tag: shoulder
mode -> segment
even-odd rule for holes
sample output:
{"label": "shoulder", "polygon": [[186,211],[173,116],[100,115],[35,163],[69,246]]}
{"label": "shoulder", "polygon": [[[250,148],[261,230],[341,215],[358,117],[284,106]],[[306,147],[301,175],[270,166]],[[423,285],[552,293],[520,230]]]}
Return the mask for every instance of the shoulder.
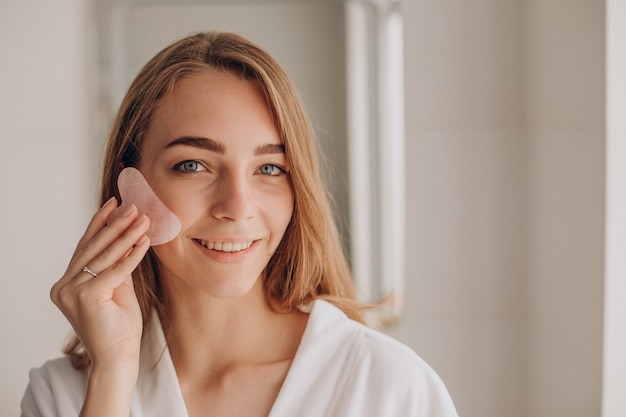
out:
{"label": "shoulder", "polygon": [[351,358],[358,358],[354,366],[362,366],[374,369],[384,373],[394,374],[399,372],[405,374],[409,371],[413,371],[417,374],[422,373],[430,375],[435,373],[412,348],[381,332],[350,319],[339,309],[326,301],[316,300],[313,306],[310,320],[314,321],[316,326],[319,326],[321,321],[325,324],[324,335],[334,334],[342,339],[341,344],[346,347],[350,344]]}
{"label": "shoulder", "polygon": [[[354,402],[359,401],[365,408],[361,411],[365,415],[373,410],[380,415],[436,416],[440,417],[457,416],[456,410],[444,384],[435,371],[410,347],[383,333],[351,320],[335,307],[327,303],[321,310],[342,331],[343,344],[347,351],[342,394],[338,399],[338,408],[343,401],[344,406],[354,407]],[[317,301],[314,310],[318,309],[321,302]],[[346,415],[353,415],[346,410]]]}
{"label": "shoulder", "polygon": [[364,368],[372,375],[376,375],[379,381],[412,389],[428,390],[442,388],[441,380],[434,370],[410,347],[383,333],[356,322],[350,321],[355,333],[355,341],[354,354],[358,360],[354,366]]}
{"label": "shoulder", "polygon": [[29,373],[29,382],[21,403],[22,415],[33,416],[70,416],[79,414],[86,390],[87,377],[85,372],[78,371],[72,367],[70,360],[66,356],[45,362],[41,367],[31,369]]}
{"label": "shoulder", "polygon": [[371,363],[371,366],[378,366],[388,370],[391,374],[400,371],[405,374],[407,370],[411,370],[429,373],[431,369],[413,349],[393,338],[381,332],[356,322],[352,322],[359,341],[359,345],[358,350],[361,357]]}

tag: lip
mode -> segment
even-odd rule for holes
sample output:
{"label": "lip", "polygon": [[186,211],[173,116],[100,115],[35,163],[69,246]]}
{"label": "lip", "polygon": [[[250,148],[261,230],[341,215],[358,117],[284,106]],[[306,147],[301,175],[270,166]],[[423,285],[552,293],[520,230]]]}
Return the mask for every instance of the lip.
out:
{"label": "lip", "polygon": [[232,252],[226,252],[208,248],[203,245],[202,241],[207,242],[203,239],[191,238],[193,243],[203,254],[220,263],[236,263],[245,261],[255,252],[259,244],[260,240],[256,239],[245,240],[235,240],[231,239],[215,240],[215,242],[230,243],[237,244],[235,243],[252,242],[248,248]]}

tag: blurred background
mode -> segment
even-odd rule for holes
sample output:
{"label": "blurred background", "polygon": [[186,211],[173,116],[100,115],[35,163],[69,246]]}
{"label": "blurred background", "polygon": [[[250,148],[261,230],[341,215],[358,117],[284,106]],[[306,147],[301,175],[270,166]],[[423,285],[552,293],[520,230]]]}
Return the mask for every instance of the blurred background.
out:
{"label": "blurred background", "polygon": [[[624,0],[401,0],[400,5],[404,23],[406,227],[404,312],[398,325],[386,331],[416,350],[441,375],[463,417],[626,416],[626,202],[626,4]],[[2,343],[2,375],[0,379],[0,415],[17,415],[29,369],[57,356],[71,329],[49,300],[49,287],[62,275],[73,250],[96,206],[101,151],[110,116],[99,91],[103,78],[99,56],[97,4],[81,0],[1,0],[0,5],[0,196],[0,264],[3,276],[0,307]],[[345,104],[341,96],[330,99],[328,110],[305,92],[320,87],[337,92],[336,77],[318,58],[342,61],[332,20],[322,30],[302,22],[290,22],[299,35],[319,37],[320,50],[292,50],[281,57],[268,39],[256,40],[286,64],[307,102],[320,129],[328,132],[329,151],[345,159]],[[166,20],[174,12],[163,5],[134,11],[133,21],[156,25],[148,35],[134,27],[128,46],[147,45],[159,49],[179,35],[181,18]],[[335,185],[340,208],[345,180],[340,171]],[[220,25],[196,20],[186,32]],[[156,49],[136,58],[140,66]],[[305,72],[315,60],[321,71]]]}

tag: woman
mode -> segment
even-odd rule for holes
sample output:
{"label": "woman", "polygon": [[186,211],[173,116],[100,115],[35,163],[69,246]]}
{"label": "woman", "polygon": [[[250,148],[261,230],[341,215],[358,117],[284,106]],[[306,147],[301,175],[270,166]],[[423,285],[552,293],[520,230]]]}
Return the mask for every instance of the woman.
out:
{"label": "woman", "polygon": [[[22,403],[22,416],[276,416],[457,416],[453,404],[437,375],[407,347],[360,324],[363,320],[318,169],[315,138],[291,84],[276,62],[257,46],[231,33],[201,33],[181,40],[156,55],[137,76],[121,106],[106,149],[102,191],[103,207],[94,215],[63,277],[52,288],[51,297],[75,329],[76,337],[65,349],[66,356],[31,371],[29,384]],[[120,193],[116,179],[127,166],[138,169],[160,200],[180,220],[181,231],[169,242],[151,247],[148,235],[152,220],[132,204],[117,210]]]}

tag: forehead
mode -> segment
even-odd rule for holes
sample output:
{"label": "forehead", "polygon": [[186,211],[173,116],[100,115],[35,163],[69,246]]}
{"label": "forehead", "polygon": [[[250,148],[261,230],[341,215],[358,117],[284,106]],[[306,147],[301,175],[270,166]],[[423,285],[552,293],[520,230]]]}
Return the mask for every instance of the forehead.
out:
{"label": "forehead", "polygon": [[228,141],[245,138],[252,140],[263,140],[269,143],[277,143],[281,142],[268,102],[257,82],[224,71],[208,71],[198,74],[187,76],[177,81],[171,90],[160,101],[155,110],[146,138],[150,141],[160,138],[172,140],[181,136],[207,136],[220,141]]}

